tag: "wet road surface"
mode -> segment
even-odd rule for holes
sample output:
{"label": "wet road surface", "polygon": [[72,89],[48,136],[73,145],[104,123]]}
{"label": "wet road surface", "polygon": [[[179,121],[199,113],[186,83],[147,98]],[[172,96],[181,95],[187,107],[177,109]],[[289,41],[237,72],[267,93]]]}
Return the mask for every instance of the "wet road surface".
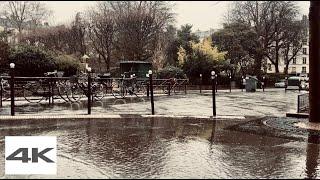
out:
{"label": "wet road surface", "polygon": [[[319,145],[315,139],[319,141],[319,137],[314,135],[307,135],[306,139],[313,139],[310,143],[306,141],[296,140],[284,137],[278,137],[251,132],[240,131],[227,127],[241,125],[256,120],[250,119],[232,121],[223,119],[215,121],[204,119],[187,118],[183,119],[165,118],[127,118],[123,119],[77,120],[51,120],[38,122],[30,120],[24,121],[3,121],[0,133],[0,147],[4,147],[4,135],[47,135],[57,136],[58,142],[58,172],[57,176],[34,175],[30,176],[4,176],[4,159],[0,157],[0,178],[45,178],[49,177],[70,178],[166,178],[317,178],[320,174],[318,166],[319,160]],[[4,157],[4,148],[0,148],[0,156]]]}
{"label": "wet road surface", "polygon": [[[227,91],[219,91],[216,96],[217,115],[220,116],[226,115],[245,116],[273,116],[284,117],[287,112],[297,112],[297,95],[306,92],[290,91],[285,92],[284,89],[268,89],[264,92],[260,91],[253,93],[241,92],[240,90],[230,93]],[[188,93],[168,96],[155,96],[155,114],[162,115],[173,115],[196,116],[212,116],[212,102],[211,91],[204,91],[203,95],[196,91],[188,91]],[[146,97],[140,98],[136,98],[116,99],[111,97],[99,102],[93,102],[92,114],[151,114],[150,100]],[[45,103],[41,105],[21,102],[17,102],[16,114],[23,115],[33,114],[34,115],[40,115],[83,114],[87,114],[87,106],[85,100],[81,103],[76,103],[72,104],[68,103],[56,104],[53,107]],[[0,115],[10,115],[10,107],[9,102],[4,102],[5,106],[0,109]]]}

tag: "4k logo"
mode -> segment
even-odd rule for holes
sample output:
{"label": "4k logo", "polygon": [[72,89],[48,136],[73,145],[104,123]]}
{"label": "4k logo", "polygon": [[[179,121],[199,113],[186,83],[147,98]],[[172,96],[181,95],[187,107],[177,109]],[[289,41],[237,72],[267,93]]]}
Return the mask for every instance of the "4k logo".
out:
{"label": "4k logo", "polygon": [[56,136],[5,136],[5,174],[56,174]]}
{"label": "4k logo", "polygon": [[[28,148],[20,148],[14,152],[5,159],[8,160],[20,160],[24,163],[28,163],[31,159],[32,161],[37,163],[39,158],[40,158],[45,161],[49,163],[53,163],[53,161],[45,156],[43,155],[47,152],[53,149],[54,148],[47,148],[40,152],[38,152],[38,148],[32,148],[32,158],[28,158]],[[18,153],[19,154],[22,153],[22,155],[21,157],[17,157]]]}

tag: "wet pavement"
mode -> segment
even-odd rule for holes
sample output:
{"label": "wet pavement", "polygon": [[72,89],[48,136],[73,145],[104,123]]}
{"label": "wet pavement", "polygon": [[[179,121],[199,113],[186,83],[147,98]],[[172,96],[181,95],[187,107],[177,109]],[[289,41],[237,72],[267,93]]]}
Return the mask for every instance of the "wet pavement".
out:
{"label": "wet pavement", "polygon": [[[264,128],[263,120],[254,118],[235,121],[216,120],[193,118],[176,119],[172,118],[131,118],[111,119],[72,120],[47,120],[40,123],[36,120],[14,121],[3,121],[0,133],[0,146],[4,147],[4,135],[32,135],[57,136],[58,142],[58,176],[33,175],[27,176],[4,176],[4,159],[0,157],[0,177],[5,178],[108,178],[317,178],[320,174],[318,166],[319,160],[319,135],[305,133],[300,136],[306,139],[297,139],[291,134],[283,135],[277,135],[275,131],[268,134],[243,130],[244,125],[256,122],[255,129]],[[4,157],[4,148],[0,148],[0,156]]]}
{"label": "wet pavement", "polygon": [[[216,96],[217,115],[224,116],[275,116],[284,117],[287,112],[296,112],[297,108],[297,95],[306,92],[302,91],[289,91],[285,92],[284,89],[268,89],[264,92],[260,91],[253,93],[242,92],[239,90],[234,90],[230,93],[227,91],[219,91]],[[211,91],[205,91],[201,94],[197,91],[188,91],[188,94],[180,94],[168,96],[167,95],[155,96],[155,113],[159,115],[172,115],[195,116],[212,116],[212,102]],[[109,97],[100,102],[94,102],[92,110],[92,114],[151,114],[150,98],[145,97],[137,97],[122,99],[116,99],[112,97]],[[60,103],[56,100],[55,106],[50,106],[47,102],[41,105],[38,104],[34,105],[22,101],[17,102],[16,114],[23,115],[35,114],[42,115],[81,114],[87,114],[87,108],[86,101],[82,101],[81,103]],[[0,108],[0,115],[10,115],[10,107],[9,102],[4,102],[4,107]]]}
{"label": "wet pavement", "polygon": [[[78,104],[56,104],[55,106],[41,105],[32,106],[22,103],[18,106],[17,117],[21,120],[1,119],[0,134],[0,147],[4,147],[4,136],[14,135],[19,136],[57,136],[58,142],[58,174],[54,176],[38,175],[20,176],[12,176],[4,175],[4,159],[0,157],[0,178],[7,178],[319,178],[320,174],[319,166],[320,132],[301,128],[295,125],[304,122],[308,119],[284,118],[286,112],[296,112],[297,95],[305,92],[291,91],[286,92],[282,89],[269,89],[265,92],[248,93],[239,91],[230,93],[226,91],[217,92],[217,113],[220,117],[215,119],[205,118],[211,116],[212,110],[211,91],[206,91],[201,95],[196,91],[190,91],[186,94],[167,96],[155,96],[155,106],[157,117],[150,117],[150,101],[146,98],[134,98],[119,100],[106,99],[102,102],[96,102],[92,110],[92,116],[84,117],[87,111],[85,102]],[[33,118],[28,119],[28,115],[46,115],[42,117],[54,115],[64,115],[69,118]],[[10,109],[7,104],[1,110],[1,115],[8,115]],[[0,156],[4,157],[4,148],[0,148]],[[80,118],[73,119],[71,114],[78,114]],[[110,115],[106,119],[101,115]]]}

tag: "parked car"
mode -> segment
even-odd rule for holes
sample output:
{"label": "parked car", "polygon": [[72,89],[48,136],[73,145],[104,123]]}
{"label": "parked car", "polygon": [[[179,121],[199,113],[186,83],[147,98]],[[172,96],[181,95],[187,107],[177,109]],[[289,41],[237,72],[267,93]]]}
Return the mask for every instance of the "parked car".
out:
{"label": "parked car", "polygon": [[281,79],[281,80],[275,83],[275,87],[278,88],[285,88],[286,86],[286,80],[285,79]]}

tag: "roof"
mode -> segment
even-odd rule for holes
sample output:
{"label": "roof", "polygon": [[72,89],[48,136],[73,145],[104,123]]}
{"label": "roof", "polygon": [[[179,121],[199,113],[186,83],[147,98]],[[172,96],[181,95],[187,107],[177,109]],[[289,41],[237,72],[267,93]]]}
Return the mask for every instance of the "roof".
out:
{"label": "roof", "polygon": [[137,64],[152,64],[150,62],[140,61],[123,61],[119,62],[122,63],[131,64],[129,63]]}

